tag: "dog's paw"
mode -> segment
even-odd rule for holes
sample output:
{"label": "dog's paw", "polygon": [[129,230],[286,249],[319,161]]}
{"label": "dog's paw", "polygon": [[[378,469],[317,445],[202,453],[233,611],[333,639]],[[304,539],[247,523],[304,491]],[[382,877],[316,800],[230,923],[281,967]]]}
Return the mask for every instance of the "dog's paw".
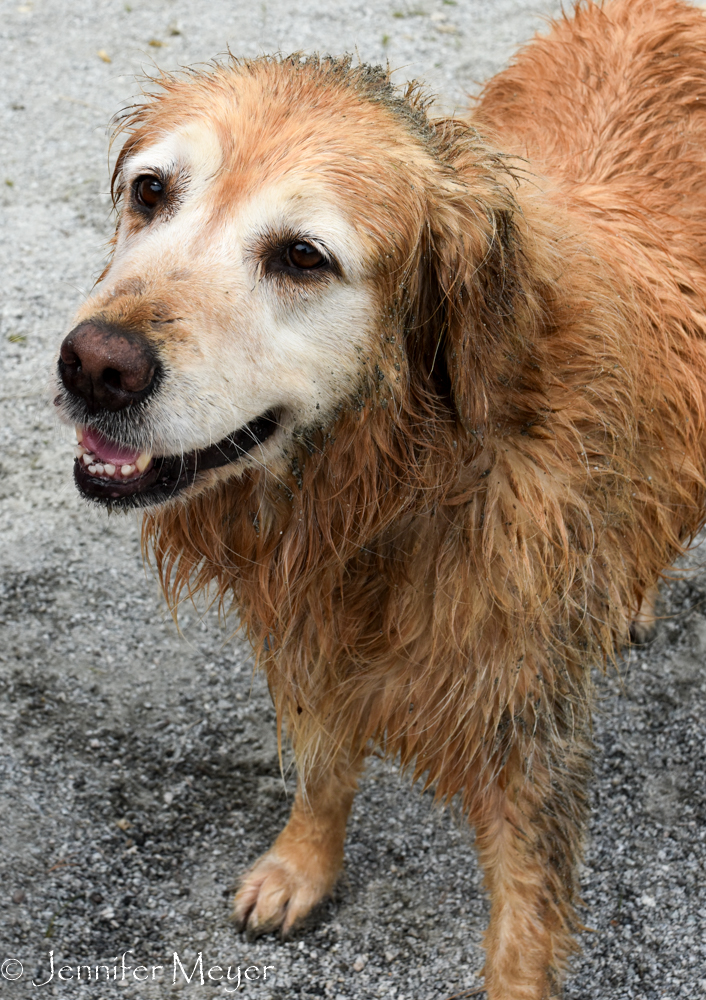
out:
{"label": "dog's paw", "polygon": [[317,851],[313,851],[307,858],[302,850],[287,852],[275,845],[270,851],[263,855],[243,877],[233,905],[233,919],[240,930],[253,937],[280,929],[281,937],[286,937],[332,889],[338,873],[338,866],[325,865]]}
{"label": "dog's paw", "polygon": [[630,637],[632,644],[644,645],[652,641],[656,633],[661,601],[658,587],[653,587],[646,592],[641,605],[629,628]]}
{"label": "dog's paw", "polygon": [[646,645],[650,643],[655,636],[657,627],[655,621],[644,621],[637,619],[630,624],[629,630],[630,640],[633,645]]}

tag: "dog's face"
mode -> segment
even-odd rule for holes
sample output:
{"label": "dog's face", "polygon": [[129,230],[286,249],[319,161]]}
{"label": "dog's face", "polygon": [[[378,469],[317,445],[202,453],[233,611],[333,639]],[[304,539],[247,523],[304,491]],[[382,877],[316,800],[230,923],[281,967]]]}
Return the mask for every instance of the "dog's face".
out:
{"label": "dog's face", "polygon": [[278,471],[292,436],[326,424],[358,388],[380,332],[381,276],[414,240],[424,214],[414,185],[428,158],[421,144],[383,101],[375,104],[329,74],[264,60],[248,70],[234,69],[168,86],[162,96],[143,108],[120,155],[114,179],[122,207],[110,265],[77,316],[60,350],[57,405],[63,418],[76,424],[79,440],[75,479],[83,495],[115,506],[152,505],[256,466]]}

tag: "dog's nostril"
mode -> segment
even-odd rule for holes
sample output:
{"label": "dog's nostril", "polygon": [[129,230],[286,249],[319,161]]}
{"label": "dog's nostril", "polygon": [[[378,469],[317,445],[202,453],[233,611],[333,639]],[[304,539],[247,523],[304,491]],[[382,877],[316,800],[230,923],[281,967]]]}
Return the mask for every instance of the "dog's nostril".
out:
{"label": "dog's nostril", "polygon": [[69,338],[66,338],[64,342],[62,343],[60,351],[60,358],[62,363],[67,366],[71,366],[80,370],[80,360],[70,345]]}
{"label": "dog's nostril", "polygon": [[113,388],[122,388],[121,381],[121,374],[117,369],[111,368],[106,368],[102,374],[102,381]]}

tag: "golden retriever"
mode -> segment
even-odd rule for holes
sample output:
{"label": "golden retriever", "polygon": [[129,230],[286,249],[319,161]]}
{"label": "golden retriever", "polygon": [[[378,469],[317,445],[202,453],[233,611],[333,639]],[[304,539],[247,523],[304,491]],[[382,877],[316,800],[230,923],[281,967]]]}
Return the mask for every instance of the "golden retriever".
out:
{"label": "golden retriever", "polygon": [[472,827],[492,906],[486,939],[485,985],[490,1000],[534,1000],[558,996],[577,927],[577,868],[585,829],[591,752],[591,666],[614,658],[660,576],[704,523],[706,452],[706,18],[682,0],[617,0],[602,7],[584,3],[531,43],[484,90],[468,120],[434,118],[416,85],[399,91],[382,69],[320,57],[233,59],[204,72],[160,78],[158,90],[126,114],[113,185],[120,212],[110,262],[61,347],[56,406],[79,429],[75,479],[82,494],[111,508],[145,505],[144,540],[153,547],[168,597],[211,586],[236,607],[270,685],[282,732],[292,741],[301,779],[289,821],[273,846],[242,879],[234,915],[250,932],[290,928],[332,889],[342,865],[346,821],[367,753],[379,746],[444,801],[458,795]]}

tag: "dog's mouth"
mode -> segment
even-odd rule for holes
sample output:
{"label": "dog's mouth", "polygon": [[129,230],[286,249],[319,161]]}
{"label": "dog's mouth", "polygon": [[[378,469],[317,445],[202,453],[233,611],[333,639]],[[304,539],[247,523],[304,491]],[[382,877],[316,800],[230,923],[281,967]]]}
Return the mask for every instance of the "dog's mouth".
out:
{"label": "dog's mouth", "polygon": [[157,456],[145,451],[130,449],[112,441],[93,427],[77,428],[78,445],[74,467],[74,477],[79,492],[87,499],[115,508],[141,507],[161,504],[169,500],[194,483],[199,472],[224,466],[236,462],[256,446],[264,443],[280,426],[280,411],[270,410],[215,444],[205,448],[174,456]]}

